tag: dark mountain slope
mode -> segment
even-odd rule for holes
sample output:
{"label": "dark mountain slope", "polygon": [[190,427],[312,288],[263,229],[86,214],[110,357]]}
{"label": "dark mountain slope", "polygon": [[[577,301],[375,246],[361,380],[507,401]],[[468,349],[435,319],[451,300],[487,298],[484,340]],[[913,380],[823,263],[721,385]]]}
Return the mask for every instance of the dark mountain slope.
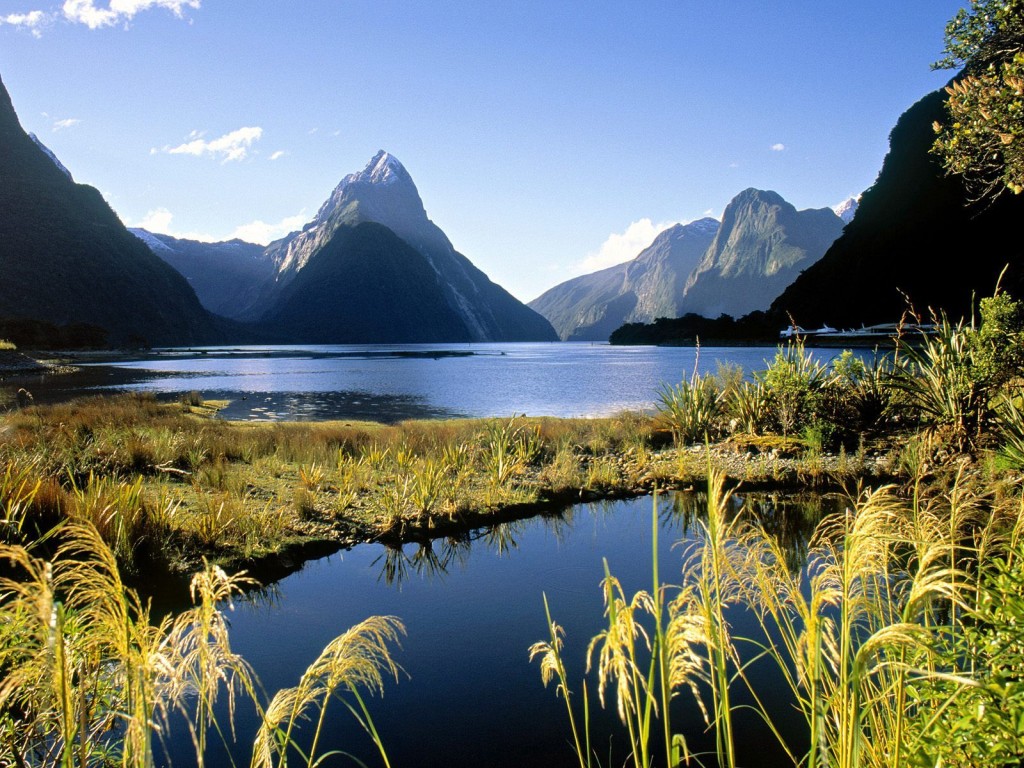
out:
{"label": "dark mountain slope", "polygon": [[95,188],[74,183],[22,129],[6,89],[0,81],[0,296],[0,317],[33,319],[61,325],[85,323],[104,327],[111,343],[187,344],[213,340],[223,329],[203,308],[185,280],[129,233]]}
{"label": "dark mountain slope", "polygon": [[263,325],[269,329],[285,331],[306,343],[395,343],[402,342],[471,341],[472,336],[459,314],[449,306],[438,276],[424,257],[387,228],[375,223],[366,222],[339,229],[281,291],[275,306],[264,318]]}
{"label": "dark mountain slope", "polygon": [[934,139],[933,122],[944,117],[944,91],[928,94],[901,116],[890,136],[890,149],[875,184],[863,194],[857,214],[822,259],[805,271],[772,305],[772,312],[783,324],[787,313],[807,328],[826,322],[834,326],[853,326],[898,320],[906,307],[904,292],[920,312],[929,307],[941,307],[957,318],[970,310],[972,296],[990,295],[1003,266],[1011,265],[1002,285],[1019,297],[1024,293],[1024,197],[1005,194],[993,202],[973,204],[960,178],[945,176],[937,159],[929,151]]}

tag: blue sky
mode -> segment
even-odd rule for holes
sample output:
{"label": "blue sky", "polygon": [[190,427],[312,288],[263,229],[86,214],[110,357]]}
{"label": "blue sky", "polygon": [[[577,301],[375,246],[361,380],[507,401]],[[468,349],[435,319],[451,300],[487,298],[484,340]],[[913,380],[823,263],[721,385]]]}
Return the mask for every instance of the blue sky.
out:
{"label": "blue sky", "polygon": [[962,3],[945,0],[779,0],[775,2],[668,0],[583,1],[313,0],[0,0],[0,72],[25,128],[38,134],[80,181],[96,186],[128,225],[205,239],[277,237],[309,220],[343,175],[360,169],[382,147],[400,159],[415,179],[428,213],[460,251],[519,298],[528,301],[563,279],[636,254],[663,225],[718,215],[732,197],[746,187],[773,189],[800,208],[832,206],[870,186],[878,173],[893,123],[905,108],[950,77],[928,67],[941,53],[943,27]]}

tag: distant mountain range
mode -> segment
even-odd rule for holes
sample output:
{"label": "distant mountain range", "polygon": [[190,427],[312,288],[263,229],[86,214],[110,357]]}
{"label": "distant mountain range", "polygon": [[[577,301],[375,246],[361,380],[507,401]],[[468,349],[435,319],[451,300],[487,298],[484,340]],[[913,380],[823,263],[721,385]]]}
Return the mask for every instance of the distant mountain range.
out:
{"label": "distant mountain range", "polygon": [[946,176],[932,153],[933,121],[945,119],[944,92],[932,93],[907,110],[891,133],[890,149],[876,183],[862,195],[834,208],[798,211],[775,192],[745,189],[725,208],[721,224],[710,218],[668,228],[632,261],[561,283],[525,306],[476,268],[429,218],[411,176],[396,158],[381,150],[362,171],[345,176],[308,225],[265,247],[244,242],[202,243],[125,228],[97,190],[79,183],[44,144],[24,131],[0,80],[0,323],[5,327],[82,327],[67,337],[106,338],[109,343],[174,345],[263,340],[319,343],[574,340],[602,340],[623,323],[650,323],[659,317],[749,315],[737,328],[785,324],[791,316],[806,327],[896,321],[910,300],[916,308],[943,307],[956,317],[969,312],[975,297],[990,294],[1003,267],[1009,265],[1002,287],[1024,296],[1024,197],[1007,194],[980,202],[972,201],[959,178]]}
{"label": "distant mountain range", "polygon": [[747,189],[737,195],[726,207],[721,224],[708,218],[685,225],[677,225],[658,235],[654,242],[632,261],[566,281],[528,304],[549,319],[563,340],[606,340],[613,330],[625,323],[649,323],[660,317],[678,317],[691,312],[712,318],[725,314],[737,317],[756,310],[764,310],[795,278],[800,271],[819,259],[842,231],[843,221],[831,208],[798,211],[775,192]]}
{"label": "distant mountain range", "polygon": [[175,238],[168,235],[152,233],[144,229],[130,228],[130,232],[145,243],[155,254],[185,277],[206,309],[216,314],[235,319],[244,319],[245,310],[256,300],[258,288],[273,277],[276,269],[264,246],[236,239],[223,242],[205,242]]}
{"label": "distant mountain range", "polygon": [[362,342],[529,341],[558,338],[548,322],[492,282],[464,256],[455,251],[446,235],[428,219],[412,178],[395,158],[382,151],[360,172],[345,177],[309,225],[266,248],[237,240],[224,243],[201,243],[126,228],[94,188],[79,185],[51,151],[22,129],[6,89],[0,80],[0,294],[0,321],[8,327],[86,326],[91,339],[106,337],[108,343],[178,345],[229,341]]}
{"label": "distant mountain range", "polygon": [[660,316],[674,316],[680,315],[686,277],[694,270],[718,231],[719,223],[713,219],[705,218],[686,225],[676,225],[659,234],[652,243],[632,261],[569,280],[547,291],[528,305],[548,319],[563,340],[578,341],[606,341],[613,330],[627,322],[649,322]]}

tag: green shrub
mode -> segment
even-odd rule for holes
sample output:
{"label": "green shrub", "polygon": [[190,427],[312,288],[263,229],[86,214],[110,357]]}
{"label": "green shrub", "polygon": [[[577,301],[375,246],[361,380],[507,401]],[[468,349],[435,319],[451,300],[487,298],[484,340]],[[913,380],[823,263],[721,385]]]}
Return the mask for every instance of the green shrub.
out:
{"label": "green shrub", "polygon": [[806,350],[802,341],[798,340],[779,348],[773,361],[765,370],[755,374],[755,380],[764,385],[768,400],[769,422],[784,435],[797,434],[806,426],[817,420],[822,401],[823,391],[829,379],[827,369]]}
{"label": "green shrub", "polygon": [[695,371],[690,380],[682,382],[676,386],[664,385],[659,392],[658,418],[672,433],[677,445],[686,445],[716,437],[719,431],[720,404],[722,399],[722,394],[714,378],[710,376],[700,377]]}

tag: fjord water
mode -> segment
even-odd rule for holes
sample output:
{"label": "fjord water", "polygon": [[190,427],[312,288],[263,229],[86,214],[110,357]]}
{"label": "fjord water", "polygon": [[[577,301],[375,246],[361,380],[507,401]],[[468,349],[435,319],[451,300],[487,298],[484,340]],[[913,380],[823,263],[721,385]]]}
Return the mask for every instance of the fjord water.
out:
{"label": "fjord water", "polygon": [[[548,639],[542,596],[547,596],[554,619],[566,629],[564,656],[575,696],[580,697],[588,640],[601,629],[603,558],[630,597],[637,589],[651,590],[652,498],[643,497],[631,500],[578,505],[557,516],[539,517],[475,532],[460,540],[443,539],[398,550],[368,544],[309,564],[251,602],[237,602],[229,617],[234,648],[252,663],[268,693],[292,685],[330,639],[371,614],[400,616],[409,632],[395,658],[406,672],[368,703],[393,766],[456,768],[486,766],[575,766],[563,701],[541,683],[538,664],[527,661],[530,644]],[[834,501],[821,497],[799,503],[765,496],[732,499],[736,508],[742,504],[785,544],[795,568],[801,567],[812,525]],[[680,584],[685,545],[698,540],[693,525],[707,503],[701,494],[681,493],[658,499],[659,565],[663,582]],[[780,677],[769,666],[755,665],[747,671],[764,700],[778,713],[776,724],[795,747],[802,748],[798,714],[791,709]],[[613,687],[603,711],[592,688],[593,743],[603,765],[622,765],[626,757],[625,734],[616,723]],[[740,712],[738,716],[741,765],[768,767],[786,764],[774,739],[753,714]],[[332,703],[325,750],[351,751],[370,765],[380,764],[369,741],[339,703]],[[694,750],[709,750],[714,745],[688,689],[674,699],[673,717]],[[730,611],[733,636],[756,636],[754,617],[741,608]],[[236,763],[245,765],[255,721],[241,717]],[[178,736],[176,765],[188,765],[191,747]],[[227,764],[220,752],[207,764]],[[339,758],[327,764],[350,764]]]}
{"label": "fjord water", "polygon": [[[262,420],[360,419],[393,422],[401,419],[526,415],[537,416],[605,416],[624,410],[642,410],[654,407],[659,386],[689,377],[695,366],[700,373],[713,372],[720,362],[735,363],[748,373],[766,367],[776,350],[764,347],[703,348],[634,346],[627,347],[582,343],[507,343],[497,344],[380,345],[251,347],[168,350],[82,373],[88,379],[57,377],[43,387],[74,391],[144,390],[170,395],[198,391],[206,398],[232,401],[221,415],[227,419]],[[819,359],[828,360],[836,353],[831,350],[816,350]]]}

